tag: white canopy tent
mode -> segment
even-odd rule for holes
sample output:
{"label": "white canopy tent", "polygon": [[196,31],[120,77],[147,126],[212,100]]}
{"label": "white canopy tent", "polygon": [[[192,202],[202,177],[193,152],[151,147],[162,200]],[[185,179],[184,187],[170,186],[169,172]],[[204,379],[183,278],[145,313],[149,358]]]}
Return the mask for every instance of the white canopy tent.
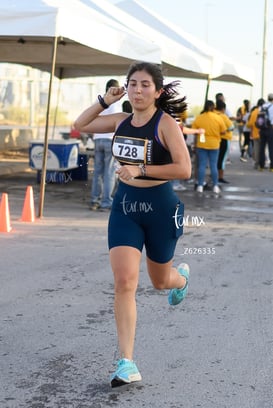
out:
{"label": "white canopy tent", "polygon": [[45,124],[45,132],[39,210],[39,217],[43,215],[48,143],[48,135],[49,115],[53,76],[56,75],[61,78],[97,75],[121,75],[126,73],[129,64],[136,59],[141,59],[157,63],[161,62],[160,48],[156,45],[100,13],[77,0],[11,0],[0,3],[0,62],[24,64],[50,72],[47,112]]}
{"label": "white canopy tent", "polygon": [[52,52],[52,39],[58,36],[58,47],[55,66],[55,75],[62,78],[98,75],[120,75],[126,73],[129,64],[136,59],[148,60],[152,62],[161,63],[160,47],[129,29],[78,0],[35,0],[10,0],[0,4],[0,61],[23,64],[51,72]]}
{"label": "white canopy tent", "polygon": [[142,7],[137,3],[129,1],[128,6],[123,9],[123,3],[118,3],[114,5],[105,0],[80,0],[102,13],[106,16],[111,18],[124,27],[129,28],[135,33],[142,36],[157,45],[161,47],[161,63],[163,70],[165,76],[174,76],[190,78],[207,79],[207,74],[210,69],[212,59],[200,50],[191,49],[185,44],[180,41],[180,38],[171,37],[165,30],[160,30],[152,25],[149,21],[146,22],[139,13]]}
{"label": "white canopy tent", "polygon": [[[254,78],[254,71],[251,69],[227,57],[213,48],[209,47],[206,43],[187,33],[183,30],[163,17],[158,15],[149,9],[137,0],[124,0],[116,4],[121,10],[126,12],[127,14],[136,18],[144,25],[149,28],[147,38],[154,41],[162,47],[162,58],[164,63],[164,45],[161,41],[162,36],[166,36],[173,41],[199,56],[200,62],[205,60],[210,61],[205,65],[204,63],[202,72],[195,77],[208,80],[208,86],[210,80],[214,80],[239,83],[241,84],[252,85]],[[135,32],[139,32],[137,25],[133,26],[130,22],[130,26]],[[175,49],[170,49],[169,52],[175,52]]]}

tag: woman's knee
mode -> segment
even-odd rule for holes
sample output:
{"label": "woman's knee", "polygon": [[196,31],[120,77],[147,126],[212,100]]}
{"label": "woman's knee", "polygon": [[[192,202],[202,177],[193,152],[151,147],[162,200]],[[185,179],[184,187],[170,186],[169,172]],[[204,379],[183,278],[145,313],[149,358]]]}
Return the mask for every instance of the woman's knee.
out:
{"label": "woman's knee", "polygon": [[118,247],[110,249],[110,259],[114,277],[115,289],[116,292],[121,292],[136,291],[137,285],[138,283],[139,269],[141,254],[139,251],[134,248],[128,247]]}
{"label": "woman's knee", "polygon": [[116,293],[135,292],[137,288],[137,286],[138,280],[137,275],[132,275],[126,274],[114,273],[114,277],[115,291]]}

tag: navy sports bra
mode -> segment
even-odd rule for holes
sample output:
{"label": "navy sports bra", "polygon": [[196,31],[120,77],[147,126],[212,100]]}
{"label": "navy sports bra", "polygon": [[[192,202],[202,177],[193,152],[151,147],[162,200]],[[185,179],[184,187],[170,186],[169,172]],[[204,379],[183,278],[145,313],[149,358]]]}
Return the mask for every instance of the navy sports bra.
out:
{"label": "navy sports bra", "polygon": [[172,162],[171,155],[163,146],[158,136],[158,125],[163,112],[162,110],[157,110],[149,121],[144,125],[140,127],[136,127],[131,124],[133,114],[121,122],[114,135],[112,145],[112,152],[114,157],[119,161],[121,165],[128,164],[146,164],[157,165],[168,164]]}

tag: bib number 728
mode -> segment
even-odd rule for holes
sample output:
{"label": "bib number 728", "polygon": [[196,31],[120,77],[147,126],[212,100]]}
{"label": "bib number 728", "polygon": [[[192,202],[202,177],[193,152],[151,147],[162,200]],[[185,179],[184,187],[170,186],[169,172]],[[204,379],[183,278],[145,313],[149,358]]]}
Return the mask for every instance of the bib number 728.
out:
{"label": "bib number 728", "polygon": [[125,163],[134,163],[136,164],[145,163],[147,147],[147,140],[143,139],[136,139],[128,137],[120,136],[115,136],[112,149],[114,157],[118,160]]}
{"label": "bib number 728", "polygon": [[121,157],[132,158],[136,158],[138,155],[138,151],[137,147],[133,147],[126,145],[120,145],[120,143],[117,147],[119,148],[119,156]]}

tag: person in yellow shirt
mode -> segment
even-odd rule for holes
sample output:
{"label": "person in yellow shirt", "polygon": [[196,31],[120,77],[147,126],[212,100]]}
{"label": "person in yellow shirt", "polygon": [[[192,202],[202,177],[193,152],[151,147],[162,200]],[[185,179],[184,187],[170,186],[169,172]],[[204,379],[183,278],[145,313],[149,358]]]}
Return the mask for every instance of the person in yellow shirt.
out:
{"label": "person in yellow shirt", "polygon": [[203,110],[200,115],[198,115],[192,124],[192,129],[198,129],[203,128],[206,132],[203,134],[197,134],[196,149],[198,161],[198,181],[197,192],[202,193],[205,177],[207,162],[209,161],[210,168],[213,185],[213,193],[219,194],[221,190],[218,185],[218,172],[217,165],[221,135],[225,134],[226,130],[226,126],[222,118],[214,112],[215,105],[213,101],[207,99]]}
{"label": "person in yellow shirt", "polygon": [[221,139],[217,166],[218,168],[218,179],[219,183],[229,183],[224,177],[224,172],[226,160],[228,155],[230,146],[230,142],[232,139],[232,131],[234,128],[233,123],[228,117],[225,113],[226,107],[226,106],[225,102],[221,101],[217,101],[216,106],[215,112],[222,118],[224,122],[226,127],[226,131],[225,134],[221,134]]}
{"label": "person in yellow shirt", "polygon": [[255,124],[260,107],[265,103],[265,99],[261,98],[257,101],[257,104],[252,110],[247,123],[247,127],[251,129],[251,133],[250,137],[253,141],[253,153],[252,157],[254,161],[254,168],[258,170],[259,164],[260,144],[260,133],[259,129],[255,126]]}
{"label": "person in yellow shirt", "polygon": [[243,131],[245,123],[243,119],[247,112],[249,112],[250,101],[246,99],[243,101],[243,105],[241,106],[237,109],[236,118],[237,125],[239,136],[239,148],[242,153],[242,151],[244,143],[244,135]]}

